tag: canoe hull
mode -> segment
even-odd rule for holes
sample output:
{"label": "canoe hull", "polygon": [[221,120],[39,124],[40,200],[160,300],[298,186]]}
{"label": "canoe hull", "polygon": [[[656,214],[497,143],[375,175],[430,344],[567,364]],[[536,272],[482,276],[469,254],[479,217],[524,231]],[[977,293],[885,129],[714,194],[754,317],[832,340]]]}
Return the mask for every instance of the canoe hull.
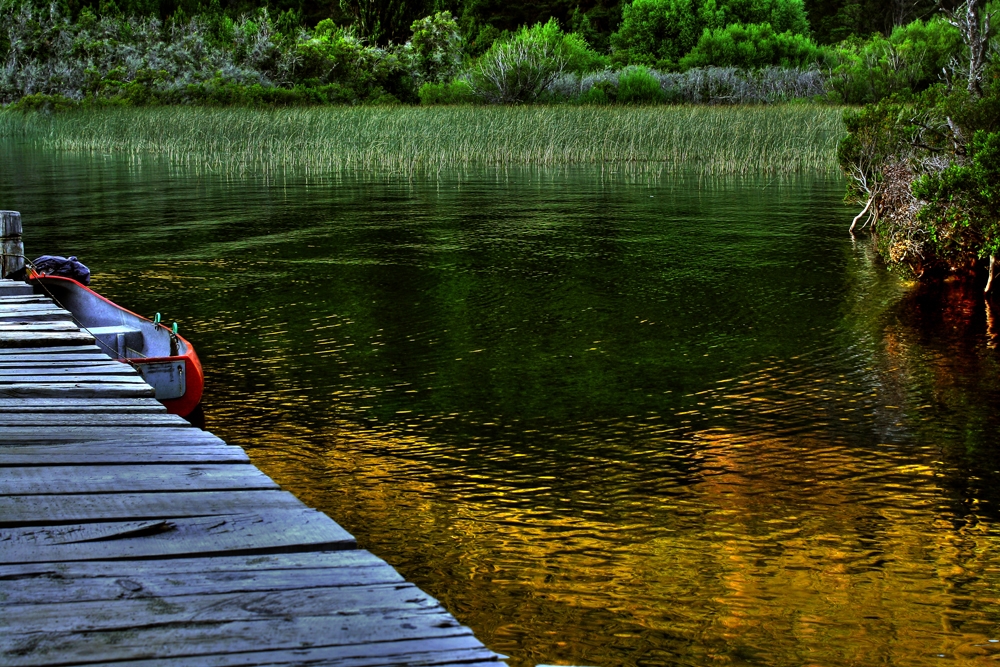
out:
{"label": "canoe hull", "polygon": [[157,399],[172,413],[186,417],[199,405],[203,392],[204,377],[201,363],[192,345],[180,335],[173,334],[169,329],[122,307],[74,280],[65,277],[34,275],[29,280],[37,293],[51,297],[60,307],[69,311],[80,326],[93,334],[99,347],[114,359],[134,367],[155,390]]}

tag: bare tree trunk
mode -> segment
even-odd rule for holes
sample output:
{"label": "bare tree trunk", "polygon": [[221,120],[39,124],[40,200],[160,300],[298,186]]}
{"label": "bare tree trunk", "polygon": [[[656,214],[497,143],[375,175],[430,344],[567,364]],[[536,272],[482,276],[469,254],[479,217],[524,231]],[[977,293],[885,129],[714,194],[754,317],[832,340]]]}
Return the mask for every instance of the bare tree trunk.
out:
{"label": "bare tree trunk", "polygon": [[968,0],[955,11],[946,12],[949,22],[959,30],[969,53],[967,90],[978,97],[982,95],[981,82],[983,71],[987,63],[987,58],[993,31],[991,24],[994,13],[984,13],[981,4],[981,0]]}
{"label": "bare tree trunk", "polygon": [[988,281],[984,290],[984,294],[989,295],[992,288],[996,270],[996,256],[991,255],[990,260],[989,270]]}

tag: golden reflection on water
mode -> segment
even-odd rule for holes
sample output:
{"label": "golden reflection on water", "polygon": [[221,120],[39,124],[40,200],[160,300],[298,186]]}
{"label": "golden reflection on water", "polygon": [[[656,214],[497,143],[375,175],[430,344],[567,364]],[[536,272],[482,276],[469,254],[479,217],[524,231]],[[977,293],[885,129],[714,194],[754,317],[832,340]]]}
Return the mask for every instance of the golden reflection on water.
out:
{"label": "golden reflection on water", "polygon": [[[380,543],[392,543],[395,565],[441,600],[495,650],[517,652],[515,665],[528,665],[541,658],[603,665],[627,644],[636,664],[933,664],[942,657],[962,661],[996,656],[999,636],[997,537],[990,522],[970,515],[958,521],[938,482],[942,465],[932,448],[902,451],[889,447],[865,451],[807,438],[751,438],[716,428],[692,434],[701,452],[703,476],[657,507],[631,496],[590,517],[543,494],[530,506],[505,501],[522,490],[488,474],[449,485],[415,474],[407,452],[434,446],[415,437],[354,435],[347,428],[329,433],[299,433],[295,423],[276,424],[255,439],[268,447],[251,451],[254,463],[307,503],[330,513],[378,553]],[[367,451],[358,441],[368,441],[378,452]]]}

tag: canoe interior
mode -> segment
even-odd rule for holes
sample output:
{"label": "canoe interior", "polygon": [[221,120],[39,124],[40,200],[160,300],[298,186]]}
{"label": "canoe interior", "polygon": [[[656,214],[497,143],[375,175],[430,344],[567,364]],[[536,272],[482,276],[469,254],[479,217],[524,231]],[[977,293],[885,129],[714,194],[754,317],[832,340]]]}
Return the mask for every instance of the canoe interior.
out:
{"label": "canoe interior", "polygon": [[43,293],[51,296],[60,305],[71,312],[80,324],[99,340],[98,345],[110,356],[117,359],[136,359],[184,356],[188,351],[187,343],[181,337],[173,336],[167,328],[132,313],[76,283],[66,280],[38,278],[36,282]]}

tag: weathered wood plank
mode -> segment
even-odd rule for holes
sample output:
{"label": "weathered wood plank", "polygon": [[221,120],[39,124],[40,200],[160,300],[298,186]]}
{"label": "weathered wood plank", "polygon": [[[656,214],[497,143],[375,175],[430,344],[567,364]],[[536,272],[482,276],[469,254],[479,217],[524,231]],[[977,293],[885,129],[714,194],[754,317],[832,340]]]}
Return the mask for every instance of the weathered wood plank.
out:
{"label": "weathered wood plank", "polygon": [[217,437],[207,432],[193,427],[175,428],[159,426],[155,427],[112,426],[106,427],[76,426],[70,429],[47,426],[23,427],[5,427],[0,427],[0,442],[11,444],[42,444],[79,443],[91,441],[117,442],[124,444],[159,442],[165,444],[174,444],[197,443],[207,441],[218,441]]}
{"label": "weathered wood plank", "polygon": [[23,322],[64,321],[73,322],[73,316],[68,312],[60,309],[52,308],[46,309],[35,309],[13,313],[4,312],[0,309],[0,323]]}
{"label": "weathered wood plank", "polygon": [[102,577],[68,578],[60,576],[34,577],[4,582],[3,595],[4,605],[45,605],[89,601],[112,601],[124,598],[143,598],[287,590],[405,584],[403,579],[390,565],[373,566],[230,572],[145,575],[132,573],[130,565],[125,567],[119,562],[119,576]]}
{"label": "weathered wood plank", "polygon": [[121,369],[123,367],[130,368],[127,364],[104,357],[93,356],[88,358],[77,360],[63,360],[52,358],[38,360],[18,358],[10,361],[0,356],[0,372],[10,369],[49,369],[100,368],[108,367]]}
{"label": "weathered wood plank", "polygon": [[80,327],[71,322],[4,322],[0,324],[0,333],[5,332],[72,332],[79,331]]}
{"label": "weathered wood plank", "polygon": [[403,665],[473,667],[496,667],[503,664],[498,662],[498,656],[484,646],[469,633],[454,636],[337,646],[312,646],[289,650],[238,652],[196,656],[118,662],[116,667],[275,667],[288,665],[318,667],[399,667]]}
{"label": "weathered wood plank", "polygon": [[[108,445],[98,446],[93,442],[85,445],[0,445],[0,467],[23,466],[133,464],[137,462],[165,464],[170,463],[233,463],[250,461],[242,448],[219,444],[166,445],[159,443],[137,443],[130,445]],[[0,511],[0,523],[5,519]],[[0,497],[0,507],[4,503]]]}
{"label": "weathered wood plank", "polygon": [[94,342],[94,337],[81,331],[19,331],[0,331],[0,347],[9,348],[49,347],[62,345],[75,346]]}
{"label": "weathered wood plank", "polygon": [[49,384],[62,382],[69,383],[104,383],[127,384],[145,383],[137,372],[121,363],[121,368],[116,374],[110,375],[90,374],[86,373],[72,374],[68,373],[64,375],[56,374],[44,374],[43,370],[37,374],[9,375],[0,370],[0,384],[11,384],[30,383]]}
{"label": "weathered wood plank", "polygon": [[13,295],[30,295],[34,294],[33,288],[31,286],[21,283],[23,284],[6,284],[0,285],[0,295],[10,296]]}
{"label": "weathered wood plank", "polygon": [[34,294],[9,295],[0,289],[0,304],[38,303],[54,304],[52,299],[44,295]]}
{"label": "weathered wood plank", "polygon": [[51,426],[56,427],[94,426],[105,427],[121,426],[142,427],[162,427],[193,428],[185,419],[173,414],[162,413],[128,414],[49,413],[10,413],[0,412],[0,428],[7,427]]}
{"label": "weathered wood plank", "polygon": [[52,302],[26,301],[27,297],[20,297],[19,303],[10,303],[4,300],[0,300],[0,313],[23,312],[27,312],[39,309],[58,309],[67,312],[66,310],[59,308]]}
{"label": "weathered wood plank", "polygon": [[237,489],[224,491],[181,492],[12,496],[0,496],[0,526],[31,525],[101,521],[140,520],[237,514],[250,510],[305,509],[305,505],[289,493],[278,490],[251,490]]}
{"label": "weathered wood plank", "polygon": [[[182,623],[196,618],[199,623],[223,623],[235,621],[251,621],[294,616],[319,617],[398,612],[409,614],[441,613],[443,609],[437,601],[411,584],[404,582],[366,586],[321,587],[314,581],[314,587],[304,590],[303,586],[263,591],[241,591],[217,593],[198,593],[167,597],[134,595],[122,595],[111,605],[106,600],[55,602],[48,604],[5,604],[7,617],[3,623],[5,634],[65,633],[141,629],[145,626]],[[125,585],[125,590],[136,587]]]}
{"label": "weathered wood plank", "polygon": [[[148,560],[132,561],[128,563],[128,576],[150,575],[231,573],[238,572],[260,572],[274,570],[304,570],[320,568],[383,566],[385,562],[365,550],[336,550],[292,553],[255,554],[243,556],[219,555],[208,558],[175,558],[160,560]],[[66,578],[89,577],[118,577],[122,575],[122,562],[94,560],[75,562],[35,562],[10,565],[0,565],[0,581],[10,581],[28,578],[47,577]]]}
{"label": "weathered wood plank", "polygon": [[29,346],[24,348],[10,347],[4,349],[0,349],[0,357],[23,354],[28,355],[51,355],[74,354],[97,354],[104,355],[102,349],[95,344],[91,344],[56,346],[44,347],[46,346]]}
{"label": "weathered wood plank", "polygon": [[0,384],[0,398],[37,397],[56,397],[60,396],[77,398],[88,397],[117,397],[121,398],[132,397],[152,397],[156,394],[154,389],[144,383],[133,383],[123,384],[92,382],[79,382],[75,383],[53,383],[35,384],[29,383],[7,384]]}
{"label": "weathered wood plank", "polygon": [[241,554],[289,550],[302,551],[312,549],[355,549],[355,539],[324,514],[311,510],[276,510],[266,512],[198,518],[128,522],[91,523],[62,526],[0,529],[0,563],[9,564],[43,560],[47,562]]}
{"label": "weathered wood plank", "polygon": [[5,468],[0,476],[0,495],[56,495],[86,493],[114,493],[160,491],[181,491],[239,489],[275,489],[279,486],[251,464],[214,465],[164,464],[135,465],[95,465],[91,466],[13,467]]}
{"label": "weathered wood plank", "polygon": [[11,382],[19,381],[22,377],[40,377],[44,381],[52,381],[47,378],[69,378],[69,382],[75,377],[86,377],[89,382],[94,375],[109,375],[122,376],[134,378],[138,376],[138,372],[132,367],[127,364],[110,361],[103,363],[70,367],[61,367],[52,365],[38,366],[33,365],[22,367],[0,366],[0,380]]}
{"label": "weathered wood plank", "polygon": [[[47,352],[38,354],[3,354],[3,350],[0,350],[0,362],[7,364],[30,363],[39,364],[78,363],[107,363],[113,361],[105,353],[96,349],[91,352],[83,352],[69,353],[62,355]],[[23,348],[17,352],[24,352]]]}
{"label": "weathered wood plank", "polygon": [[17,408],[23,406],[39,406],[81,408],[96,406],[101,407],[134,406],[158,406],[162,408],[162,404],[154,399],[144,398],[9,398],[0,400],[0,410]]}
{"label": "weathered wood plank", "polygon": [[258,649],[301,649],[319,646],[356,645],[420,638],[425,639],[471,634],[470,630],[459,625],[447,613],[415,613],[407,611],[391,611],[382,613],[329,616],[276,617],[263,620],[220,622],[202,621],[197,618],[171,624],[129,629],[125,631],[36,632],[26,635],[0,635],[0,658],[9,667],[18,667],[51,664],[49,655],[57,655],[60,661],[105,662],[144,658],[201,655],[233,651],[235,647],[254,647]]}

